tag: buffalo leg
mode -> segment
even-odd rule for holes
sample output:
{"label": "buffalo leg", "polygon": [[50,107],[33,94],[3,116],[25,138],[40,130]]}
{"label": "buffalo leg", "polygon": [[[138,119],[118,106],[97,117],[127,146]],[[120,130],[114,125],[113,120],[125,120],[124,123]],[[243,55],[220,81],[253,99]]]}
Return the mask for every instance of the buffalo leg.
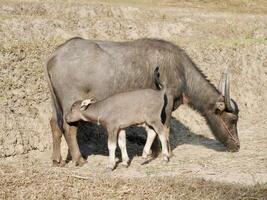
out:
{"label": "buffalo leg", "polygon": [[65,129],[65,136],[69,149],[72,159],[76,166],[81,166],[87,162],[82,156],[80,152],[77,140],[77,127],[75,126],[71,126],[65,123],[64,125]]}
{"label": "buffalo leg", "polygon": [[128,167],[129,161],[128,152],[127,154],[126,138],[126,132],[125,130],[121,130],[119,133],[118,140],[118,144],[120,148],[122,157],[122,165],[126,166],[127,167]]}
{"label": "buffalo leg", "polygon": [[53,116],[50,121],[51,131],[52,132],[53,148],[52,157],[53,165],[58,166],[64,165],[64,163],[61,156],[61,149],[60,151],[61,145],[62,131],[61,131],[55,118]]}
{"label": "buffalo leg", "polygon": [[170,156],[172,154],[171,147],[169,140],[169,136],[171,121],[171,116],[173,108],[173,96],[171,95],[167,95],[167,100],[168,102],[165,109],[166,117],[166,122],[165,120],[164,125],[166,130],[165,131],[167,135],[166,138],[167,136],[167,143]]}

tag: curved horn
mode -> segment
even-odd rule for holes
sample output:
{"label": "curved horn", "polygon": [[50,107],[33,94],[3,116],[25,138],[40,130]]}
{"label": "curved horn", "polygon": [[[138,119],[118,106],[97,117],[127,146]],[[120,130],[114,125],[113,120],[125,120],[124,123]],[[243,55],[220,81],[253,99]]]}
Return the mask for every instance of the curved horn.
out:
{"label": "curved horn", "polygon": [[233,107],[231,102],[230,91],[230,75],[228,71],[228,67],[225,72],[225,94],[224,96],[226,108],[229,111],[233,111],[234,108]]}
{"label": "curved horn", "polygon": [[220,79],[218,87],[219,92],[224,96],[225,92],[225,76],[224,72],[223,72]]}

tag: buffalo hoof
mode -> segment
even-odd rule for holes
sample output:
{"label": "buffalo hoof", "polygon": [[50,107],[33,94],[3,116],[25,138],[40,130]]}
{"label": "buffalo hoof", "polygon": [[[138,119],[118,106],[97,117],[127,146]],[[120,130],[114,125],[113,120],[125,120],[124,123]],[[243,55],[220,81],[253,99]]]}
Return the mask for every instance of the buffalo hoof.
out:
{"label": "buffalo hoof", "polygon": [[67,163],[63,160],[59,161],[53,160],[53,165],[52,163],[53,167],[64,167],[66,164]]}
{"label": "buffalo hoof", "polygon": [[81,156],[78,160],[78,161],[75,162],[75,166],[77,166],[81,167],[89,161],[86,160],[82,157]]}

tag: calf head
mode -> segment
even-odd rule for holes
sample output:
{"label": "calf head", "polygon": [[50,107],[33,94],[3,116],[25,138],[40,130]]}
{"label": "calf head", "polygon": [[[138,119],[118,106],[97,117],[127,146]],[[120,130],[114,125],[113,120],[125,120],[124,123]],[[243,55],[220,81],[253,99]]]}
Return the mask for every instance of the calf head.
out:
{"label": "calf head", "polygon": [[65,119],[67,123],[72,123],[77,122],[81,120],[87,120],[84,118],[83,111],[85,111],[88,107],[89,105],[95,102],[92,98],[87,99],[82,101],[81,100],[74,102],[72,106],[71,107],[70,111],[66,114]]}

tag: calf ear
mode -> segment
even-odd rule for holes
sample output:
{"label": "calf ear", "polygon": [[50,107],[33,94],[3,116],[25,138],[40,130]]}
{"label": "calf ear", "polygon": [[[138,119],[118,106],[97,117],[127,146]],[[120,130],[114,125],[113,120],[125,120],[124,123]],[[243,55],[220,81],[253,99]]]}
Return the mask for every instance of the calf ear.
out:
{"label": "calf ear", "polygon": [[216,112],[220,112],[219,113],[225,110],[225,103],[223,102],[216,102]]}
{"label": "calf ear", "polygon": [[86,99],[82,101],[80,106],[80,110],[86,110],[87,109],[89,105],[93,103],[92,99]]}

